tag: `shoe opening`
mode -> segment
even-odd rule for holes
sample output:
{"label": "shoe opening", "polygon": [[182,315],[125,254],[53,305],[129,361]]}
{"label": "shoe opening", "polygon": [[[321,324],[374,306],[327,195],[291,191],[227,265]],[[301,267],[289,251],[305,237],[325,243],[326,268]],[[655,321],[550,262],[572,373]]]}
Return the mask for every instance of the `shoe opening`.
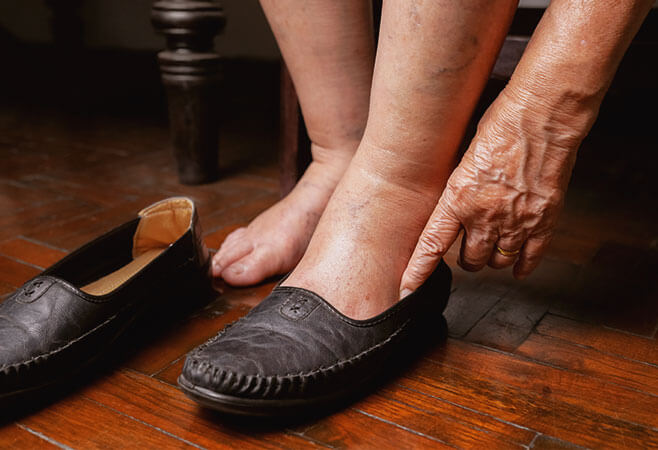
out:
{"label": "shoe opening", "polygon": [[177,197],[164,200],[148,207],[139,212],[139,222],[133,238],[132,261],[115,271],[110,273],[95,281],[84,286],[80,289],[88,294],[98,296],[107,294],[118,288],[152,261],[183,235],[190,228],[194,211],[194,205],[191,200],[183,197]]}

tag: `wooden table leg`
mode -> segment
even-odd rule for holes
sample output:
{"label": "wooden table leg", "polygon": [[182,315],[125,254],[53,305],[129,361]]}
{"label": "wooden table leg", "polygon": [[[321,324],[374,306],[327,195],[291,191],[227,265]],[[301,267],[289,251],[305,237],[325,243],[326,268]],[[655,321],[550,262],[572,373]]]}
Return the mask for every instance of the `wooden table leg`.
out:
{"label": "wooden table leg", "polygon": [[219,131],[218,96],[218,85],[220,73],[220,57],[214,50],[214,38],[224,27],[225,19],[222,7],[216,1],[182,0],[161,0],[154,3],[152,10],[152,22],[156,30],[164,34],[167,41],[166,50],[159,53],[158,57],[163,81],[167,92],[170,122],[174,154],[178,167],[179,180],[185,184],[199,184],[216,180],[218,173],[218,135]]}

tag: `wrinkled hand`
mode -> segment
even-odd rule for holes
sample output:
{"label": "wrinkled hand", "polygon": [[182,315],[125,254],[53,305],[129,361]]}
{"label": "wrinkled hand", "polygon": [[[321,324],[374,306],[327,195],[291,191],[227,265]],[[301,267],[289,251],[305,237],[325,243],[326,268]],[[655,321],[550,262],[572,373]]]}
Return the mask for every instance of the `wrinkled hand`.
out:
{"label": "wrinkled hand", "polygon": [[514,277],[521,279],[530,274],[537,266],[550,241],[563,201],[575,158],[576,151],[584,134],[582,128],[572,126],[572,119],[539,102],[530,106],[527,98],[504,90],[484,115],[478,126],[478,131],[461,161],[448,180],[447,185],[418,242],[401,280],[401,296],[418,288],[430,274],[463,228],[464,232],[459,259],[460,266],[466,270],[477,271],[488,265],[494,268],[503,268],[514,264]]}

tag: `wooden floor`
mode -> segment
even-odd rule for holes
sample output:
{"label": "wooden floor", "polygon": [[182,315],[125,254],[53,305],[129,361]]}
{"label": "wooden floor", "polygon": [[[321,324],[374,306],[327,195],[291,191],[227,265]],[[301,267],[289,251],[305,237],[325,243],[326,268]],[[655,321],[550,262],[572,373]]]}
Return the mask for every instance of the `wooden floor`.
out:
{"label": "wooden floor", "polygon": [[[605,448],[658,448],[658,231],[655,165],[656,139],[608,118],[585,144],[554,243],[539,270],[525,282],[515,282],[508,271],[463,272],[454,263],[455,251],[448,258],[456,279],[446,314],[450,337],[380,390],[327,417],[285,426],[231,422],[200,408],[177,389],[175,381],[186,353],[250,310],[271,290],[272,283],[241,290],[218,285],[222,291],[209,305],[173,322],[149,324],[142,336],[120,350],[118,361],[49,405],[0,423],[0,448],[60,447],[65,448],[283,447],[420,448],[428,447],[497,448]],[[188,195],[197,200],[208,246],[216,250],[229,231],[245,223],[279,199],[277,166],[271,156],[275,143],[274,122],[261,115],[257,126],[241,119],[257,120],[248,114],[227,118],[222,141],[222,180],[199,188],[178,185],[169,154],[166,124],[147,115],[62,114],[57,108],[13,106],[0,109],[0,300],[74,248],[130,218],[145,205],[171,195]]]}

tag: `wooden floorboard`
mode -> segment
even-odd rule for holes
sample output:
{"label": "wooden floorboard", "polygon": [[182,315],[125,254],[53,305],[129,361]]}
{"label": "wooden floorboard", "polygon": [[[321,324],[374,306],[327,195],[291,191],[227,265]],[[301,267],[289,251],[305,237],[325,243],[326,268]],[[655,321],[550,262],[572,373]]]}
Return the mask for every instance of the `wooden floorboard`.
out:
{"label": "wooden floorboard", "polygon": [[[435,364],[448,365],[502,384],[520,389],[538,395],[542,395],[552,401],[557,401],[587,409],[616,418],[658,429],[658,417],[655,413],[658,409],[658,397],[628,389],[612,383],[605,382],[598,377],[586,376],[569,369],[564,369],[546,364],[539,364],[535,360],[493,350],[450,339],[447,344],[435,350],[428,358]],[[598,399],[594,404],[591,399],[595,397]],[[605,391],[605,396],[598,395]],[[423,368],[429,370],[428,365]]]}
{"label": "wooden floorboard", "polygon": [[22,237],[11,239],[0,243],[0,254],[41,268],[45,268],[50,266],[67,254],[64,251],[50,247]]}
{"label": "wooden floorboard", "polygon": [[339,448],[451,448],[446,442],[427,435],[416,429],[410,429],[399,423],[387,421],[379,417],[354,409],[348,409],[338,414],[332,415],[300,430],[305,437],[311,438],[328,446]]}
{"label": "wooden floorboard", "polygon": [[113,448],[126,447],[127,439],[137,447],[146,448],[195,448],[190,442],[183,439],[132,416],[128,412],[114,409],[85,397],[78,395],[73,395],[30,416],[21,420],[20,424],[42,435],[52,437],[59,443],[74,448]]}
{"label": "wooden floorboard", "polygon": [[39,433],[23,425],[19,425],[11,422],[10,424],[0,427],[0,448],[21,448],[25,449],[36,448],[41,448],[50,450],[60,448],[57,444],[50,441]]}
{"label": "wooden floorboard", "polygon": [[167,431],[181,440],[192,442],[204,447],[249,448],[269,447],[273,448],[305,446],[314,447],[315,444],[305,439],[287,432],[250,431],[248,426],[225,425],[215,414],[204,411],[193,401],[184,396],[176,387],[139,373],[128,370],[121,370],[81,392],[82,396],[113,410],[119,410],[139,421]]}
{"label": "wooden floorboard", "polygon": [[586,348],[557,339],[536,334],[531,334],[517,350],[517,354],[558,367],[610,382],[658,397],[658,367],[644,362],[637,362],[598,351],[590,348]]}
{"label": "wooden floorboard", "polygon": [[[635,424],[635,418],[630,422],[595,411],[596,405],[575,405],[555,399],[549,390],[542,388],[538,391],[511,385],[467,369],[461,369],[438,363],[430,363],[405,375],[400,381],[401,386],[435,397],[439,401],[448,401],[495,417],[507,422],[579,445],[595,448],[610,446],[618,447],[644,448],[658,445],[658,431],[654,428]],[[574,395],[582,395],[583,401],[594,402],[585,397],[585,393],[574,389]],[[493,372],[496,368],[492,368],[488,371]],[[645,413],[656,409],[648,409]]]}
{"label": "wooden floorboard", "polygon": [[[476,420],[470,421],[464,420],[469,416],[468,411],[462,409],[457,411],[448,404],[429,401],[427,396],[404,389],[393,387],[379,393],[372,394],[366,399],[354,405],[354,409],[389,422],[398,424],[408,429],[417,431],[426,436],[434,438],[452,446],[463,448],[475,448],[490,445],[500,448],[520,448],[530,443],[536,434],[501,422],[493,423],[485,416],[469,417]],[[455,417],[446,413],[451,410],[458,413]],[[495,428],[502,428],[502,434]]]}
{"label": "wooden floorboard", "polygon": [[[627,167],[633,176],[609,169],[625,157],[609,144],[621,140],[610,128],[594,127],[594,136],[585,142],[553,243],[537,272],[523,282],[514,281],[509,270],[468,273],[457,266],[458,246],[452,248],[446,258],[454,273],[453,291],[445,313],[449,336],[376,390],[330,414],[285,424],[235,420],[207,411],[181,393],[176,384],[186,353],[247,313],[271,291],[277,279],[250,288],[233,288],[217,280],[215,297],[198,306],[175,305],[181,312],[137,327],[104,368],[49,405],[0,424],[0,448],[379,448],[644,448],[658,447],[658,311],[656,178],[651,161]],[[202,186],[181,186],[176,179],[166,122],[149,117],[100,114],[60,114],[58,109],[0,106],[0,301],[32,277],[80,245],[133,217],[141,207],[171,195],[188,195],[197,202],[207,246],[216,251],[230,232],[243,225],[279,199],[274,103],[260,85],[229,99],[221,142],[221,180]],[[618,131],[637,148],[657,148],[655,135]]]}
{"label": "wooden floorboard", "polygon": [[601,326],[586,324],[556,315],[548,314],[538,324],[535,331],[540,334],[565,340],[580,346],[589,347],[605,353],[609,353],[633,360],[658,366],[658,346],[655,339],[632,335]]}

